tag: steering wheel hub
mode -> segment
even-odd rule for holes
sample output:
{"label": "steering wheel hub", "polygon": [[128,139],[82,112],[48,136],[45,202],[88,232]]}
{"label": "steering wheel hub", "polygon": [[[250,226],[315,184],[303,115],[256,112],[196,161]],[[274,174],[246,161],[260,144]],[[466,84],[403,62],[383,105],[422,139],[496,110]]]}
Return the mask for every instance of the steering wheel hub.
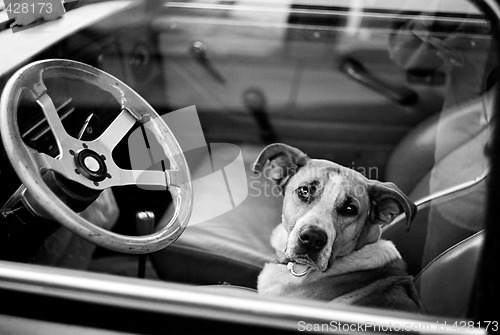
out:
{"label": "steering wheel hub", "polygon": [[75,172],[82,175],[88,179],[95,182],[99,182],[111,177],[107,170],[105,162],[105,156],[101,155],[94,151],[87,148],[85,148],[78,151],[74,154],[74,160],[76,167]]}

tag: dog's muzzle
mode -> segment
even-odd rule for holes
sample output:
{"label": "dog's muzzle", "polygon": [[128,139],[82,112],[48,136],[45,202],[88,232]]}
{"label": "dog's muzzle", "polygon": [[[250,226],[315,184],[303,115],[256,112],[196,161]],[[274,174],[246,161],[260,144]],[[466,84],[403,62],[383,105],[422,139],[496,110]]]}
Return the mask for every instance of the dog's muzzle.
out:
{"label": "dog's muzzle", "polygon": [[287,268],[294,276],[299,277],[306,275],[312,269],[323,271],[326,269],[325,264],[324,254],[327,253],[328,235],[324,230],[317,226],[312,225],[308,225],[302,227],[288,245],[286,255],[288,263]]}
{"label": "dog's muzzle", "polygon": [[302,230],[298,238],[298,249],[296,253],[309,256],[311,259],[315,259],[320,251],[326,246],[328,238],[326,233],[322,230],[318,228],[314,227],[308,227]]}

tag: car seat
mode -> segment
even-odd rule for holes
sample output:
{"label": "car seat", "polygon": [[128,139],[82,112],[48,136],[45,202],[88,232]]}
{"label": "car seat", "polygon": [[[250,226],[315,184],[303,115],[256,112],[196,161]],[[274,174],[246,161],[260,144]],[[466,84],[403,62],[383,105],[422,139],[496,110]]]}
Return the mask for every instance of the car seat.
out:
{"label": "car seat", "polygon": [[[483,229],[488,165],[484,149],[490,136],[491,124],[485,96],[456,108],[447,110],[425,121],[400,142],[389,158],[387,180],[395,181],[419,206],[419,211],[409,231],[404,224],[396,223],[384,230],[383,237],[394,241],[408,265],[409,272],[416,276],[416,283],[422,295],[423,304],[428,312],[451,316],[462,316],[471,291],[475,265],[482,241],[482,233],[474,234]],[[165,280],[204,285],[223,283],[255,288],[258,275],[265,263],[274,259],[274,252],[269,243],[270,233],[280,221],[282,197],[276,194],[251,194],[256,185],[263,186],[267,181],[261,176],[255,178],[248,168],[260,151],[261,147],[243,147],[242,151],[247,172],[249,195],[243,203],[232,211],[200,224],[189,226],[181,237],[169,247],[153,255],[152,259],[159,276]],[[458,271],[463,271],[462,280],[452,287],[444,281]],[[459,305],[455,295],[461,295]],[[238,289],[227,289],[238,294]],[[205,204],[208,211],[213,205]],[[214,205],[219,199],[213,197]],[[249,294],[247,289],[241,294]]]}
{"label": "car seat", "polygon": [[393,241],[407,263],[410,274],[416,274],[440,253],[484,228],[485,216],[487,174],[489,166],[485,151],[492,131],[490,116],[489,99],[487,94],[458,107],[449,109],[423,123],[402,140],[389,159],[386,178],[396,183],[420,207],[409,231],[402,225],[395,223],[384,230],[383,237]]}
{"label": "car seat", "polygon": [[441,254],[429,263],[416,278],[415,281],[422,303],[425,312],[432,315],[459,318],[463,318],[467,317],[469,303],[473,293],[476,269],[484,240],[484,232],[483,230],[458,243]]}
{"label": "car seat", "polygon": [[[246,185],[248,194],[242,203],[230,211],[203,222],[194,225],[190,223],[180,238],[174,243],[161,251],[152,254],[152,260],[159,277],[165,280],[205,285],[224,283],[255,288],[257,284],[257,277],[265,263],[274,260],[274,251],[269,242],[272,230],[280,223],[282,197],[272,187],[273,183],[261,175],[255,175],[250,168],[262,148],[257,146],[240,146],[246,174]],[[203,186],[208,188],[212,198],[200,204],[195,201],[197,211],[205,213],[210,217],[210,212],[216,211],[219,203],[224,201],[224,195],[213,191],[218,185],[210,185],[210,180]],[[209,163],[210,157],[206,156],[195,166],[190,166],[193,174],[197,174],[197,170],[201,169]],[[194,184],[194,192],[200,192],[199,185]]]}

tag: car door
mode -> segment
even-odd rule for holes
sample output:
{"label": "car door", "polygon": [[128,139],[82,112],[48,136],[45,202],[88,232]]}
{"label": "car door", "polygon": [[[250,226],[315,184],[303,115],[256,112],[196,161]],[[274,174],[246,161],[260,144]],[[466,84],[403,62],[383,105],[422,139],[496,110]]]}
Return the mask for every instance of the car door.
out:
{"label": "car door", "polygon": [[[416,65],[405,59],[406,54],[394,52],[398,29],[404,29],[406,34],[411,34],[411,28],[398,25],[398,16],[403,23],[409,16],[421,21],[426,18],[437,23],[430,34],[444,34],[454,31],[456,18],[471,12],[468,6],[454,5],[461,14],[449,12],[450,6],[430,8],[419,4],[406,7],[398,1],[282,1],[260,2],[244,0],[240,1],[186,1],[165,2],[162,13],[153,25],[159,32],[159,43],[167,86],[165,94],[170,111],[196,104],[208,141],[225,141],[263,143],[281,141],[302,148],[312,156],[322,156],[356,169],[372,169],[377,172],[371,178],[383,178],[385,161],[396,143],[412,128],[442,107],[447,76],[439,58],[425,59]],[[480,34],[483,22],[473,19],[467,29]],[[407,53],[420,52],[417,47],[409,42]]]}

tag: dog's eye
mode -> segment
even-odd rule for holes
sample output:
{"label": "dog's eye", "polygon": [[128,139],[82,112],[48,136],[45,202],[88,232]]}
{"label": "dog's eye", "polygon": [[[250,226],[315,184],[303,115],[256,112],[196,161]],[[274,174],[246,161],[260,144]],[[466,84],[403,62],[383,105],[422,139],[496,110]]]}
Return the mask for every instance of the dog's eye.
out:
{"label": "dog's eye", "polygon": [[350,203],[346,203],[346,204],[342,206],[339,210],[339,212],[341,215],[348,216],[354,216],[358,214],[358,210],[356,206],[354,204]]}
{"label": "dog's eye", "polygon": [[297,194],[300,199],[305,201],[309,200],[311,193],[311,191],[309,187],[307,186],[302,186],[297,189]]}

